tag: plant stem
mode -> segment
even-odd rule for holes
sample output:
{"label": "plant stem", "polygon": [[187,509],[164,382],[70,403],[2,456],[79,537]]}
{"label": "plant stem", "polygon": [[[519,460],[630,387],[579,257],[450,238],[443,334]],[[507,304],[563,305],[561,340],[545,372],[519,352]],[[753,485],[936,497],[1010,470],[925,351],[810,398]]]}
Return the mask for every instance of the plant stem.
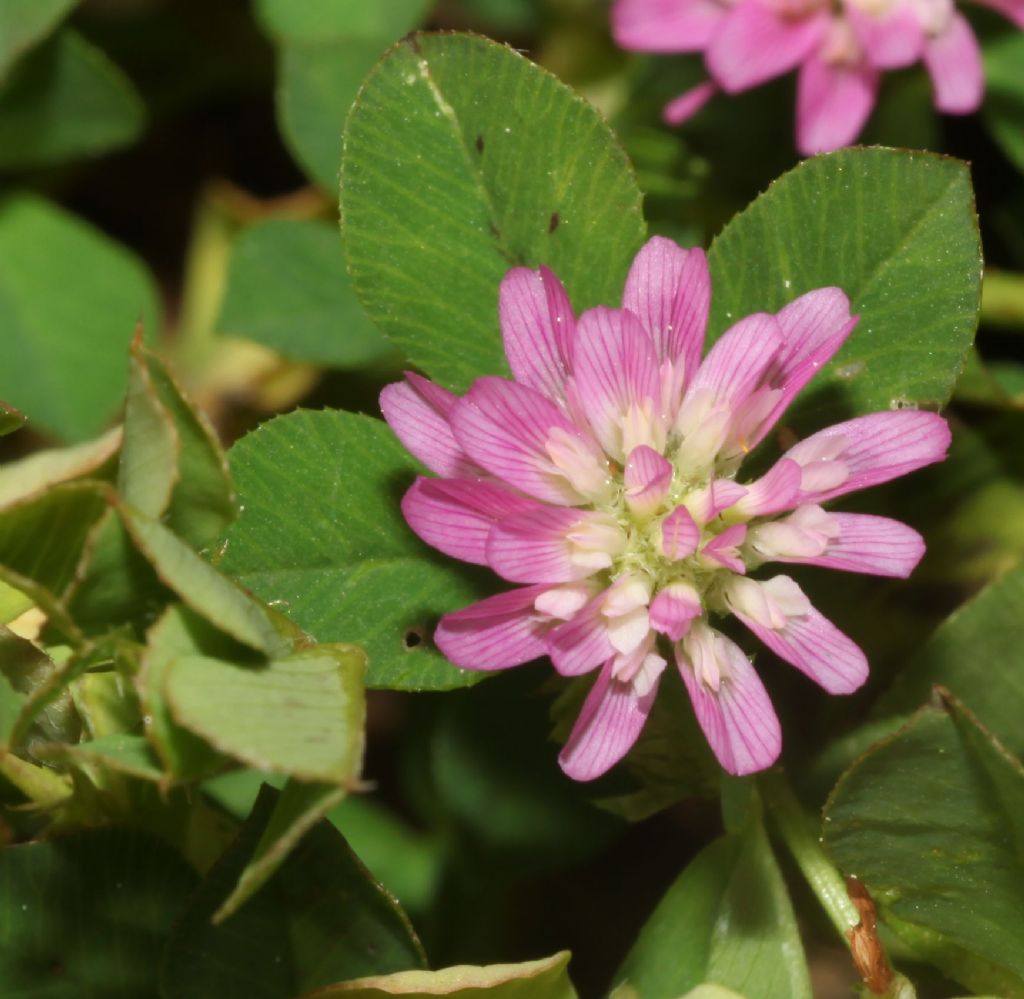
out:
{"label": "plant stem", "polygon": [[782,770],[773,770],[762,775],[760,784],[767,811],[772,818],[778,831],[811,888],[846,944],[850,945],[849,932],[860,924],[860,914],[849,896],[844,879],[826,855],[813,829],[810,819],[800,804]]}
{"label": "plant stem", "polygon": [[981,322],[994,326],[1024,329],[1024,275],[991,269],[987,269],[984,276],[981,307]]}

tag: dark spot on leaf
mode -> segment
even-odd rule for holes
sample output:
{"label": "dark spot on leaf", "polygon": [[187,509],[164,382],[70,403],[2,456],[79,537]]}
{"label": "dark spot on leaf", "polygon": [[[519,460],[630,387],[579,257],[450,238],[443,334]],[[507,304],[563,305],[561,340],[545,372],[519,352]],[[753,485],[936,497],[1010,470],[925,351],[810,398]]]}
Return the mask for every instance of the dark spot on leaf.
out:
{"label": "dark spot on leaf", "polygon": [[485,146],[484,138],[482,134],[477,134],[475,141],[475,146],[478,153],[482,154],[484,150]]}
{"label": "dark spot on leaf", "polygon": [[424,640],[424,633],[422,628],[418,627],[412,627],[407,630],[403,637],[403,643],[406,650],[410,651],[416,648],[422,644]]}
{"label": "dark spot on leaf", "polygon": [[552,213],[549,220],[548,229],[549,234],[553,234],[558,227],[560,222],[559,214],[557,211]]}
{"label": "dark spot on leaf", "polygon": [[422,50],[417,33],[412,33],[407,36],[407,40],[412,49],[418,54],[422,54]]}
{"label": "dark spot on leaf", "polygon": [[55,959],[50,962],[49,970],[52,975],[56,977],[63,977],[65,973],[65,969],[63,964],[59,959]]}
{"label": "dark spot on leaf", "polygon": [[491,235],[497,239],[501,239],[501,234],[499,230],[492,220],[488,224]]}

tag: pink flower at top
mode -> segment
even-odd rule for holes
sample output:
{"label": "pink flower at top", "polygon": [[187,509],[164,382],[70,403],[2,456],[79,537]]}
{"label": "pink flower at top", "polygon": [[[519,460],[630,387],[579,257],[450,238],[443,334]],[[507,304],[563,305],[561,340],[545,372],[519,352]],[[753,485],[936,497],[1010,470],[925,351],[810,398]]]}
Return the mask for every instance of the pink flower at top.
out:
{"label": "pink flower at top", "polygon": [[[980,107],[984,86],[980,51],[972,29],[951,0],[669,0],[616,0],[612,12],[613,37],[625,49],[663,53],[703,52],[711,79],[669,103],[663,112],[667,122],[677,125],[699,110],[718,89],[734,95],[794,69],[798,70],[796,130],[798,148],[803,155],[833,150],[854,141],[869,117],[877,96],[880,72],[924,61],[932,81],[936,109],[949,114],[968,114]],[[977,0],[1011,19],[1018,27],[1024,27],[1024,0]]]}
{"label": "pink flower at top", "polygon": [[732,613],[769,648],[831,693],[851,693],[865,681],[868,667],[861,649],[818,612],[789,575],[753,579],[751,572],[772,563],[808,564],[847,571],[906,578],[924,553],[923,541],[911,527],[879,516],[828,512],[822,504],[849,492],[889,480],[944,458],[950,435],[944,419],[932,413],[906,410],[870,414],[824,429],[793,446],[759,479],[742,479],[740,466],[807,382],[837,351],[857,322],[839,288],[812,290],[775,314],[756,313],[734,324],[700,360],[712,291],[704,253],[655,236],[636,256],[626,282],[622,309],[594,308],[576,319],[563,286],[547,268],[510,270],[500,288],[500,316],[505,349],[514,378],[479,378],[461,399],[414,373],[381,393],[383,415],[406,447],[440,478],[418,477],[402,501],[406,521],[424,541],[452,557],[490,567],[514,588],[442,617],[434,641],[451,662],[472,670],[501,670],[547,655],[562,676],[598,673],[559,761],[567,774],[582,781],[600,776],[626,754],[644,726],[668,660],[675,661],[708,741],[726,771],[742,775],[771,765],[781,750],[780,728],[765,690],[746,653],[714,626],[715,617]]}

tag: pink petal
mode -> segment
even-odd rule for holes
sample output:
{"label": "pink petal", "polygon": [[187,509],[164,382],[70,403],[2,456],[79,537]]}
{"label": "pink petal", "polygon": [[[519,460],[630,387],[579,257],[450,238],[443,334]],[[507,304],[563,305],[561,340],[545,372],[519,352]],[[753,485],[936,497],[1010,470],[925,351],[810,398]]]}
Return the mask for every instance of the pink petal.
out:
{"label": "pink petal", "polygon": [[712,81],[706,81],[686,91],[666,104],[662,112],[662,121],[671,126],[679,126],[699,112],[718,91],[718,86]]}
{"label": "pink petal", "polygon": [[713,633],[717,651],[725,666],[718,690],[714,691],[701,683],[681,648],[677,648],[677,662],[699,724],[722,767],[731,774],[744,775],[764,769],[775,762],[781,750],[781,729],[767,692],[747,657],[738,646],[721,634]]}
{"label": "pink petal", "polygon": [[842,290],[833,287],[818,289],[800,296],[775,315],[783,337],[783,343],[761,381],[770,388],[780,390],[781,394],[771,410],[748,436],[748,445],[751,449],[761,441],[796,396],[811,379],[837,352],[858,322],[859,317],[850,315],[849,300]]}
{"label": "pink petal", "polygon": [[896,69],[912,65],[922,56],[926,37],[919,16],[909,3],[898,3],[890,9],[868,12],[859,8],[854,4],[845,4],[844,10],[868,62],[877,69],[883,70]]}
{"label": "pink petal", "polygon": [[797,145],[801,155],[808,156],[837,149],[853,143],[866,123],[875,103],[878,87],[878,71],[866,62],[858,64],[828,63],[815,54],[809,57],[801,67],[798,79],[797,104]]}
{"label": "pink petal", "polygon": [[783,457],[766,474],[748,485],[746,493],[736,504],[737,509],[746,516],[764,516],[792,509],[799,502],[801,479],[801,466],[796,462]]}
{"label": "pink petal", "polygon": [[495,595],[441,618],[434,635],[435,644],[450,661],[463,668],[477,670],[497,670],[521,664],[544,655],[546,651],[545,635],[550,629],[550,620],[534,611],[534,600],[548,588],[544,586],[531,586]]}
{"label": "pink petal", "polygon": [[662,454],[647,446],[640,446],[633,449],[629,456],[624,470],[625,500],[632,511],[643,516],[648,516],[654,513],[663,501],[671,484],[673,473],[673,466]]}
{"label": "pink petal", "polygon": [[706,256],[700,248],[685,250],[669,239],[656,236],[650,239],[635,257],[626,281],[623,297],[623,307],[637,316],[653,339],[659,360],[683,361],[686,380],[691,380],[699,365],[710,306],[711,286]]}
{"label": "pink petal", "polygon": [[553,431],[560,431],[570,438],[586,444],[584,436],[556,405],[535,389],[489,375],[477,380],[455,407],[452,416],[452,429],[458,442],[469,456],[483,468],[525,493],[544,501],[560,505],[573,505],[585,500],[554,463],[547,449]]}
{"label": "pink petal", "polygon": [[556,670],[566,676],[580,675],[593,669],[602,662],[615,654],[615,650],[610,641],[606,620],[600,612],[605,596],[604,592],[590,601],[571,620],[554,628],[547,636],[546,649]]}
{"label": "pink petal", "polygon": [[488,534],[498,518],[536,508],[537,502],[514,494],[494,483],[465,479],[434,479],[418,477],[402,499],[402,510],[408,524],[422,540],[448,555],[474,564],[486,564],[486,545]]}
{"label": "pink petal", "polygon": [[984,81],[980,48],[969,23],[961,14],[954,13],[945,32],[939,36],[928,40],[923,57],[934,87],[934,103],[937,110],[950,114],[968,114],[977,110],[981,103],[984,91]]}
{"label": "pink petal", "polygon": [[755,313],[740,320],[722,335],[705,358],[688,390],[687,397],[691,397],[701,389],[709,390],[716,402],[723,402],[734,408],[745,400],[755,389],[783,345],[782,331],[775,317],[766,313]]}
{"label": "pink petal", "polygon": [[571,508],[542,506],[523,513],[503,518],[492,526],[486,545],[486,562],[501,576],[509,581],[523,583],[561,583],[585,579],[600,569],[611,566],[612,555],[597,551],[600,560],[589,565],[573,560],[572,534],[592,523],[600,534],[608,531],[604,524],[608,518],[596,513]]}
{"label": "pink petal", "polygon": [[682,560],[695,552],[700,539],[700,530],[685,506],[678,506],[663,519],[661,526],[661,549],[666,558],[673,560]]}
{"label": "pink petal", "polygon": [[437,474],[447,477],[477,477],[481,471],[465,454],[453,435],[448,419],[458,398],[425,378],[406,371],[406,381],[388,385],[381,392],[380,405],[385,419],[406,449]]}
{"label": "pink petal", "polygon": [[902,578],[907,578],[918,564],[925,551],[925,544],[919,533],[901,522],[878,516],[846,513],[834,513],[829,516],[840,526],[839,538],[830,540],[823,555],[811,557],[776,558],[772,561],[809,564],[839,570]]}
{"label": "pink petal", "polygon": [[660,590],[655,596],[650,605],[649,618],[650,626],[665,635],[672,641],[680,640],[688,629],[691,621],[703,612],[699,595],[693,586],[685,583],[674,583]]}
{"label": "pink petal", "polygon": [[1011,21],[1017,26],[1024,29],[1024,0],[975,0],[979,3],[996,11]]}
{"label": "pink petal", "polygon": [[823,489],[801,489],[799,503],[819,503],[853,491],[883,483],[945,458],[951,437],[948,425],[942,417],[926,411],[898,410],[869,414],[822,430],[792,447],[783,457],[805,467],[804,480],[808,469],[817,463],[815,459],[821,448],[826,447],[837,438],[841,449],[834,460],[845,466],[847,478],[835,486]]}
{"label": "pink petal", "polygon": [[745,574],[747,568],[734,550],[744,541],[747,531],[746,524],[734,524],[707,542],[701,550],[701,554],[736,573]]}
{"label": "pink petal", "polygon": [[570,301],[560,281],[548,268],[542,266],[537,271],[526,268],[514,268],[505,275],[500,288],[499,311],[505,351],[516,380],[533,388],[555,400],[563,396],[575,323]]}
{"label": "pink petal", "polygon": [[574,779],[584,781],[595,779],[605,773],[625,756],[637,740],[653,705],[658,685],[658,679],[643,696],[638,696],[632,682],[623,682],[612,677],[612,660],[608,660],[588,695],[568,740],[558,759],[564,772]]}
{"label": "pink petal", "polygon": [[598,441],[609,455],[625,460],[623,426],[627,414],[632,407],[647,407],[654,416],[659,396],[659,374],[654,344],[636,316],[629,312],[600,307],[585,312],[579,321],[573,355],[574,377],[582,407]]}
{"label": "pink petal", "polygon": [[761,0],[741,0],[730,10],[706,51],[706,63],[713,79],[728,93],[738,93],[792,70],[811,54],[821,42],[829,26],[830,16],[827,10],[820,10],[801,16],[788,17]]}
{"label": "pink petal", "polygon": [[[733,614],[779,657],[794,666],[830,693],[841,694],[855,692],[865,681],[868,674],[868,663],[861,649],[817,610],[809,606],[805,613],[787,618],[784,627],[777,629],[766,626],[733,607]],[[786,581],[795,589],[800,590],[788,577],[774,577]]]}
{"label": "pink petal", "polygon": [[616,44],[625,49],[656,52],[690,52],[703,50],[725,13],[727,7],[716,0],[617,0],[612,9],[611,16],[612,31]]}

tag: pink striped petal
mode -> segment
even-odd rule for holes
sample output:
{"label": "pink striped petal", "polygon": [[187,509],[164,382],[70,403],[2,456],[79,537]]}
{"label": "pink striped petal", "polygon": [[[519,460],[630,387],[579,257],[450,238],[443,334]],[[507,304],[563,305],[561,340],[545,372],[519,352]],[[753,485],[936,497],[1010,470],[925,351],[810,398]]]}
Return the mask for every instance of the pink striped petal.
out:
{"label": "pink striped petal", "polygon": [[653,342],[636,316],[629,312],[600,307],[585,312],[579,321],[573,354],[574,378],[582,407],[598,441],[609,455],[624,461],[626,452],[636,445],[649,444],[651,440],[627,440],[631,435],[624,426],[632,411],[646,410],[653,420],[657,415],[660,383],[658,365]]}
{"label": "pink striped petal", "polygon": [[650,626],[673,641],[681,639],[688,629],[692,620],[700,615],[703,611],[699,594],[692,585],[685,583],[673,583],[662,589],[657,593],[650,604],[649,617]]}
{"label": "pink striped petal", "polygon": [[933,84],[935,109],[948,114],[969,114],[977,110],[981,103],[984,91],[984,81],[981,52],[976,38],[967,20],[960,13],[954,13],[945,32],[937,37],[929,39],[925,47],[924,60]]}
{"label": "pink striped petal", "polygon": [[723,635],[708,629],[711,637],[703,643],[711,646],[710,653],[718,658],[720,679],[716,690],[702,682],[682,647],[677,648],[677,663],[691,700],[698,723],[723,769],[734,775],[744,775],[764,769],[775,762],[781,750],[781,729],[767,692],[747,657],[740,648]]}
{"label": "pink striped petal", "polygon": [[402,499],[402,510],[408,524],[422,540],[448,555],[474,564],[486,564],[486,546],[488,534],[498,518],[536,508],[538,504],[533,500],[514,494],[494,483],[467,479],[434,479],[418,477]]}
{"label": "pink striped petal", "polygon": [[542,506],[523,513],[503,518],[492,526],[486,542],[486,562],[501,576],[509,581],[523,583],[562,583],[585,579],[600,570],[611,566],[614,556],[621,550],[625,539],[617,525],[608,517],[598,513],[570,508]]}
{"label": "pink striped petal", "polygon": [[628,505],[633,512],[641,516],[650,516],[658,509],[668,492],[673,477],[673,466],[662,454],[647,446],[640,446],[633,449],[629,456],[624,470],[625,498]]}
{"label": "pink striped petal", "polygon": [[662,112],[662,119],[667,125],[674,126],[680,125],[698,113],[719,90],[718,86],[712,81],[706,81],[686,91],[666,104]]}
{"label": "pink striped petal", "polygon": [[739,321],[723,334],[706,356],[689,388],[684,404],[700,390],[709,390],[715,402],[724,403],[733,410],[753,392],[775,359],[783,344],[783,333],[775,317],[766,313],[755,313]]}
{"label": "pink striped petal", "polygon": [[925,544],[920,534],[905,524],[885,517],[846,513],[831,513],[830,517],[839,527],[838,537],[830,539],[823,554],[810,557],[773,557],[773,561],[808,564],[845,571],[903,578],[909,577],[925,552]]}
{"label": "pink striped petal", "polygon": [[678,506],[663,519],[661,526],[661,550],[665,557],[672,560],[682,560],[695,552],[700,539],[700,530],[685,506]]}
{"label": "pink striped petal", "polygon": [[465,454],[453,435],[449,422],[449,418],[458,398],[425,378],[406,371],[406,381],[388,385],[381,391],[380,404],[385,420],[405,447],[431,470],[444,477],[477,477],[481,471]]}
{"label": "pink striped petal", "polygon": [[783,457],[762,477],[747,485],[747,493],[736,502],[736,510],[749,517],[769,515],[791,509],[799,502],[802,474],[800,465],[795,461]]}
{"label": "pink striped petal", "polygon": [[820,45],[830,24],[830,16],[827,10],[818,10],[805,15],[789,17],[762,0],[740,0],[730,10],[706,51],[705,60],[712,77],[719,86],[728,93],[738,93],[793,70]]}
{"label": "pink striped petal", "polygon": [[617,45],[628,50],[659,52],[694,52],[703,50],[725,13],[727,7],[716,0],[616,0],[611,13],[612,34]]}
{"label": "pink striped petal", "polygon": [[858,322],[859,316],[851,316],[848,298],[842,290],[833,287],[814,290],[799,297],[775,315],[783,337],[783,343],[762,379],[764,385],[780,393],[772,408],[746,435],[748,446],[751,450],[763,439],[795,397],[811,379],[837,352]]}
{"label": "pink striped petal", "polygon": [[835,150],[854,142],[868,120],[876,100],[879,80],[878,70],[866,62],[852,64],[827,62],[813,53],[801,66],[798,78],[797,105],[797,144],[800,154],[806,156]]}
{"label": "pink striped petal", "polygon": [[584,781],[595,779],[605,773],[625,756],[637,740],[653,705],[660,677],[656,679],[643,696],[638,696],[633,683],[613,679],[611,659],[605,665],[588,695],[568,740],[558,759],[564,772],[574,779]]}
{"label": "pink striped petal", "polygon": [[[548,446],[554,433],[560,433],[569,441],[578,444],[585,454],[591,446],[577,426],[569,420],[558,406],[533,388],[493,376],[488,376],[477,380],[454,408],[451,422],[455,437],[466,453],[483,468],[530,496],[559,505],[571,505],[583,502],[585,497],[579,493],[553,459]],[[596,468],[599,460],[595,453],[590,459]]]}
{"label": "pink striped petal", "polygon": [[556,400],[563,396],[575,326],[575,319],[567,293],[557,277],[547,268],[542,266],[537,270],[514,268],[505,275],[500,288],[499,311],[505,351],[516,380],[531,387]]}
{"label": "pink striped petal", "polygon": [[[850,492],[883,483],[945,458],[951,437],[948,425],[942,417],[926,411],[899,410],[871,414],[829,427],[803,440],[786,452],[784,458],[795,462],[803,468],[803,484],[798,503],[820,503]],[[825,472],[831,484],[818,488],[808,487],[808,477],[816,477],[819,470]],[[820,456],[834,453],[829,459]]]}
{"label": "pink striped petal", "polygon": [[[769,627],[734,607],[733,614],[779,657],[794,666],[830,693],[843,694],[857,690],[867,679],[868,665],[865,655],[857,645],[808,603],[803,613],[786,617],[784,626],[780,628]],[[797,584],[788,577],[779,576],[761,585],[781,587],[780,581],[785,583],[786,588],[802,595]]]}
{"label": "pink striped petal", "polygon": [[1024,30],[1024,0],[975,0],[980,4],[996,11]]}
{"label": "pink striped petal", "polygon": [[623,307],[636,315],[652,337],[659,361],[683,362],[686,381],[691,380],[699,365],[710,307],[711,287],[706,256],[701,248],[685,250],[669,239],[656,236],[650,239],[635,257],[627,277],[623,297]]}
{"label": "pink striped petal", "polygon": [[737,524],[729,527],[707,542],[701,550],[701,554],[722,566],[736,573],[745,574],[746,568],[738,553],[738,546],[742,544],[746,536],[747,528],[745,524]]}
{"label": "pink striped petal", "polygon": [[535,611],[534,600],[548,589],[544,586],[531,586],[495,595],[441,618],[434,635],[435,644],[452,663],[467,669],[489,671],[519,665],[544,655],[546,651],[546,634],[550,629],[549,620]]}
{"label": "pink striped petal", "polygon": [[600,612],[606,595],[602,593],[590,601],[570,620],[554,628],[547,636],[546,649],[556,670],[564,676],[575,676],[588,672],[615,654],[615,650],[611,643],[606,620]]}

